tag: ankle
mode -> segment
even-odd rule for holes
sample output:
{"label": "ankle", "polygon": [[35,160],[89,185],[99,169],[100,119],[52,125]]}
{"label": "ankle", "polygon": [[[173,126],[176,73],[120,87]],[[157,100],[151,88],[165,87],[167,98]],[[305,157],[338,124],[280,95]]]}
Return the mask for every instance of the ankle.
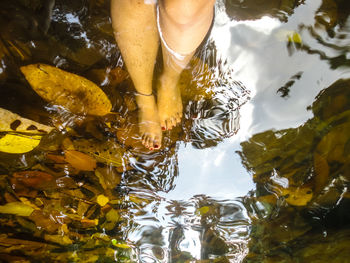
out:
{"label": "ankle", "polygon": [[144,110],[151,109],[156,107],[156,103],[154,95],[152,94],[153,95],[149,96],[136,95],[136,102],[139,109]]}

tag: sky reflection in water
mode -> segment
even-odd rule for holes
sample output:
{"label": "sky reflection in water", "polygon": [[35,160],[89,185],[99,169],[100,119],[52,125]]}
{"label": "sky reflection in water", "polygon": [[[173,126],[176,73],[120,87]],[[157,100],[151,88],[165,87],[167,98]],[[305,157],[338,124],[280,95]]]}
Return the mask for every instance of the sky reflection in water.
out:
{"label": "sky reflection in water", "polygon": [[[257,20],[247,21],[230,21],[225,12],[219,9],[216,14],[216,21],[211,34],[218,51],[218,56],[228,59],[229,67],[233,69],[233,78],[241,81],[246,88],[250,90],[252,99],[245,104],[240,110],[240,128],[238,133],[217,146],[209,149],[197,149],[186,143],[181,143],[178,153],[180,175],[175,182],[176,188],[165,196],[170,199],[187,199],[197,194],[201,194],[221,198],[233,198],[245,195],[255,187],[251,177],[243,167],[240,158],[235,152],[240,149],[239,143],[247,139],[254,134],[270,129],[281,129],[297,127],[313,116],[312,112],[307,110],[319,92],[341,77],[345,77],[350,72],[332,71],[326,61],[320,61],[317,55],[305,57],[305,52],[295,52],[290,56],[286,47],[287,36],[298,30],[298,26],[301,22],[307,26],[313,26],[315,22],[313,17],[322,1],[313,1],[296,8],[294,13],[286,24],[282,24],[277,18],[265,17]],[[288,98],[281,98],[277,92],[278,87],[282,87],[289,78],[298,72],[302,72],[302,76],[293,86]],[[314,44],[315,40],[305,32],[301,36],[303,41]]]}
{"label": "sky reflection in water", "polygon": [[[233,78],[241,81],[246,88],[250,90],[252,99],[245,104],[240,110],[240,129],[237,134],[214,147],[203,149],[197,149],[189,143],[181,142],[177,151],[178,158],[179,176],[174,180],[175,189],[169,192],[159,194],[168,200],[191,200],[192,196],[201,195],[210,196],[217,201],[227,199],[234,203],[237,198],[245,196],[250,191],[256,189],[251,176],[242,165],[240,157],[236,152],[240,150],[240,142],[247,140],[251,136],[257,133],[272,129],[278,130],[298,127],[314,116],[308,108],[314,101],[317,94],[340,78],[346,78],[350,76],[349,70],[345,68],[331,69],[328,60],[321,60],[318,54],[311,55],[295,47],[287,48],[287,37],[298,31],[304,44],[336,56],[336,52],[332,49],[320,45],[307,29],[316,25],[315,15],[322,1],[308,1],[303,5],[295,8],[294,13],[289,19],[287,23],[281,23],[278,19],[265,16],[260,19],[252,21],[231,21],[222,10],[223,5],[219,1],[216,15],[216,21],[211,34],[215,42],[219,57],[227,58],[229,66],[233,68]],[[201,258],[200,249],[199,232],[193,231],[193,226],[187,220],[187,228],[184,232],[183,240],[179,246],[181,250],[190,252],[194,258]],[[295,74],[299,75],[290,89],[288,96],[284,97],[278,92],[278,88],[285,86],[287,81],[293,78]],[[242,260],[247,251],[245,244],[246,237],[237,240],[244,246],[240,255]],[[165,216],[167,210],[160,209],[159,218]],[[231,258],[232,262],[239,262],[239,257]],[[247,216],[242,226],[246,225],[249,221]],[[163,222],[164,227],[169,228],[168,223]],[[322,36],[326,38],[331,41],[324,32]],[[242,206],[242,215],[246,213]],[[228,223],[234,226],[234,220]],[[301,31],[300,25],[304,26]]]}

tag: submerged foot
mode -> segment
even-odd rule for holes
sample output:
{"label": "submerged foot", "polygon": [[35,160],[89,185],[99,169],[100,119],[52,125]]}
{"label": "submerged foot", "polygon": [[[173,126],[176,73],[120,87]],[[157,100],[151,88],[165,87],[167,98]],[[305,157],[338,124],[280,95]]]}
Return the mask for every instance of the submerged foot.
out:
{"label": "submerged foot", "polygon": [[177,84],[178,78],[172,78],[162,75],[159,80],[158,84],[157,95],[157,101],[159,116],[160,124],[163,130],[170,130],[174,127],[181,122],[182,116],[182,109],[183,109],[180,89]]}
{"label": "submerged foot", "polygon": [[158,114],[157,106],[155,100],[154,96],[146,96],[140,95],[136,97],[136,98],[139,109],[139,115],[138,113],[139,123],[139,131],[141,135],[143,145],[147,148],[151,150],[158,149],[161,147],[162,135]]}

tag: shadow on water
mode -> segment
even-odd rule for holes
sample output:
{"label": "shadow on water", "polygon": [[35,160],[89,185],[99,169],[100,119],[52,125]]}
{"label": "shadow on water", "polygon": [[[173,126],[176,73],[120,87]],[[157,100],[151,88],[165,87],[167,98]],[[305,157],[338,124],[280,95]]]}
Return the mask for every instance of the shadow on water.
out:
{"label": "shadow on water", "polygon": [[[0,147],[7,135],[41,135],[41,143],[31,151],[19,154],[0,152],[0,255],[4,262],[303,262],[348,262],[350,239],[349,225],[350,135],[349,4],[344,0],[302,1],[297,0],[275,1],[226,0],[217,2],[215,22],[207,42],[198,51],[179,80],[184,106],[182,125],[164,134],[163,148],[156,152],[147,152],[141,144],[137,126],[137,111],[132,84],[115,43],[109,17],[109,0],[64,1],[14,0],[0,2],[0,98],[1,116]],[[113,105],[111,113],[101,116],[74,113],[60,105],[48,104],[32,89],[20,71],[20,67],[36,63],[49,64],[91,80],[101,88]],[[44,135],[36,125],[27,126],[19,116],[53,127],[52,131]]]}

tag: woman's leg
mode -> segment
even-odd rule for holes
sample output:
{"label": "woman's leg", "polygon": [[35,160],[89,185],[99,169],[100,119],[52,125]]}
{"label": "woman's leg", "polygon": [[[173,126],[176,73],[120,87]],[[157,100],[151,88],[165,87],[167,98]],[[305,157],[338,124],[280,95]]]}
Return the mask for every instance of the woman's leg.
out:
{"label": "woman's leg", "polygon": [[204,39],[211,25],[213,18],[213,12],[215,0],[164,0],[159,3],[158,24],[158,29],[162,40],[161,42],[163,54],[163,61],[164,67],[158,83],[157,95],[158,97],[158,110],[162,129],[170,129],[177,125],[181,120],[182,116],[182,103],[180,91],[177,85],[181,72],[185,68],[192,57],[196,49]]}
{"label": "woman's leg", "polygon": [[125,64],[133,82],[137,92],[136,97],[137,104],[139,108],[139,130],[142,137],[143,144],[148,148],[153,149],[158,149],[161,145],[162,134],[161,130],[156,102],[154,96],[146,96],[152,93],[152,83],[154,67],[156,59],[159,43],[156,21],[155,4],[149,3],[153,1],[135,0],[111,0],[111,11],[112,23],[116,40],[121,51]]}

